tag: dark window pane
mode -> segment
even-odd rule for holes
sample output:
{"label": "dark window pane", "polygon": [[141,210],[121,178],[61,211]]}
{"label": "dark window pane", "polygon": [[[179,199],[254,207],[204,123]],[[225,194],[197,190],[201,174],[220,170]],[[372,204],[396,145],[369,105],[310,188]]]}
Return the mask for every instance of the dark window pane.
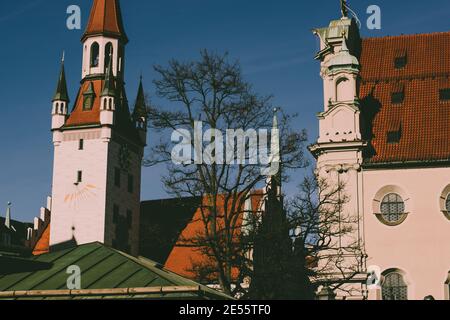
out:
{"label": "dark window pane", "polygon": [[106,72],[109,65],[110,59],[113,55],[113,47],[111,42],[109,42],[105,47],[105,63],[104,67],[105,71]]}
{"label": "dark window pane", "polygon": [[79,141],[79,150],[84,150],[84,141],[85,140],[81,139]]}
{"label": "dark window pane", "polygon": [[132,222],[132,214],[131,210],[127,210],[127,222],[128,228],[131,228]]}
{"label": "dark window pane", "polygon": [[91,46],[90,64],[91,67],[98,67],[99,61],[99,44],[96,42],[94,42]]}
{"label": "dark window pane", "polygon": [[134,177],[132,175],[128,175],[128,191],[129,193],[133,193],[134,191]]}
{"label": "dark window pane", "polygon": [[403,91],[401,92],[396,92],[392,93],[391,100],[392,103],[395,104],[399,104],[403,102],[405,97],[405,95]]}
{"label": "dark window pane", "polygon": [[129,232],[132,220],[132,214],[130,210],[127,210],[126,215],[122,216],[118,214],[116,215],[115,224],[115,242],[114,247],[119,250],[127,252],[131,251],[130,250],[129,243],[129,239],[130,235]]}
{"label": "dark window pane", "polygon": [[82,171],[78,171],[77,174],[77,183],[81,183],[83,178],[83,175]]}
{"label": "dark window pane", "polygon": [[440,100],[445,101],[446,101],[450,100],[450,88],[446,89],[441,89],[439,92]]}
{"label": "dark window pane", "polygon": [[406,55],[404,56],[395,58],[394,63],[396,69],[401,69],[405,67],[407,63],[407,59]]}
{"label": "dark window pane", "polygon": [[388,132],[387,135],[387,142],[390,143],[399,143],[401,138],[401,131],[399,130],[400,131],[396,131]]}
{"label": "dark window pane", "polygon": [[116,205],[114,205],[113,208],[113,223],[117,224],[118,222],[119,224],[119,207]]}
{"label": "dark window pane", "polygon": [[116,187],[120,187],[121,185],[121,171],[118,167],[117,169],[116,167],[115,172],[114,178],[115,184]]}

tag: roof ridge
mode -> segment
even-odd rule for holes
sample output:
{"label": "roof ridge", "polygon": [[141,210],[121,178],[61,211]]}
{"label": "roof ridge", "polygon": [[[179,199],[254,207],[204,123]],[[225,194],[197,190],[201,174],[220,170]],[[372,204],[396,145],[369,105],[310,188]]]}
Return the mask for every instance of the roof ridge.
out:
{"label": "roof ridge", "polygon": [[[176,200],[180,201],[185,200],[190,200],[198,198],[202,198],[202,196],[188,196],[184,197],[170,197],[157,199],[143,200],[142,199],[141,204],[148,203],[165,201],[172,200]],[[250,196],[255,197],[255,196],[259,196],[265,192],[263,188],[257,188],[259,189],[254,189],[251,193],[250,191]],[[222,196],[226,194],[227,193],[221,193],[216,196]]]}
{"label": "roof ridge", "polygon": [[[173,282],[172,280],[167,278],[161,275],[165,273],[176,277],[183,280],[192,285],[198,286],[201,289],[206,292],[215,293],[221,295],[225,297],[230,297],[224,293],[192,280],[181,275],[168,269],[164,267],[163,265],[161,269],[156,266],[153,266],[157,269],[155,270],[151,270],[155,272],[160,276],[164,278],[168,281]],[[139,257],[131,257],[135,259],[137,259],[145,268],[145,262],[151,263],[155,263],[159,265],[162,265],[152,260],[142,256]]]}
{"label": "roof ridge", "polygon": [[176,282],[171,279],[166,275],[172,275],[180,279],[180,280],[188,282],[194,284],[203,288],[207,287],[192,280],[186,278],[165,268],[166,267],[162,264],[149,259],[142,256],[136,257],[116,249],[110,247],[104,246],[128,259],[139,266],[157,274],[166,280],[176,286]]}
{"label": "roof ridge", "polygon": [[411,34],[391,35],[375,37],[372,37],[362,38],[363,41],[376,41],[390,39],[399,39],[403,38],[420,37],[425,37],[443,35],[450,35],[450,31],[439,31],[437,32],[421,33]]}
{"label": "roof ridge", "polygon": [[[142,256],[136,257],[116,249],[104,245],[104,246],[117,253],[123,256],[138,265],[158,274],[158,275],[168,281],[176,285],[176,282],[171,279],[167,275],[176,277],[183,281],[199,287],[205,290],[211,289],[206,286],[196,282],[193,280],[184,277],[168,269],[162,264]],[[217,290],[213,290],[213,291],[217,292]]]}
{"label": "roof ridge", "polygon": [[168,201],[172,200],[173,201],[191,200],[198,198],[201,198],[201,196],[188,196],[184,197],[174,197],[168,198],[170,197],[157,199],[143,200],[142,199],[141,204],[157,202]]}

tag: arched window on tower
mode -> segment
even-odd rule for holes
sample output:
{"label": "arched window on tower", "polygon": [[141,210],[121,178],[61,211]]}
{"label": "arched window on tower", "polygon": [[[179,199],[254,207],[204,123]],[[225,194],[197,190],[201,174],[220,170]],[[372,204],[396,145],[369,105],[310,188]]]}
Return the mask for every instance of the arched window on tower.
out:
{"label": "arched window on tower", "polygon": [[93,67],[98,67],[99,63],[99,44],[96,42],[95,42],[91,45],[90,56],[90,67],[95,68]]}
{"label": "arched window on tower", "polygon": [[408,300],[408,287],[406,283],[402,274],[396,270],[385,275],[384,280],[382,284],[382,300]]}
{"label": "arched window on tower", "polygon": [[354,99],[354,93],[353,95],[351,84],[349,79],[345,77],[344,77],[337,79],[336,86],[336,101],[350,101]]}
{"label": "arched window on tower", "polygon": [[104,68],[105,72],[106,72],[109,65],[110,59],[111,58],[112,58],[114,53],[113,50],[113,46],[111,42],[108,42],[105,47],[105,60],[104,58],[105,64]]}

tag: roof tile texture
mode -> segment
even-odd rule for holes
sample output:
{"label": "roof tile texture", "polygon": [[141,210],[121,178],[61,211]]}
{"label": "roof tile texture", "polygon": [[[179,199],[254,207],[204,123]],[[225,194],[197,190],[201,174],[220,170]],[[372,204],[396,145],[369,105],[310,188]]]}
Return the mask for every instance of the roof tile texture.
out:
{"label": "roof tile texture", "polygon": [[[372,152],[366,155],[365,161],[370,163],[450,160],[450,100],[440,100],[439,93],[440,89],[450,88],[450,32],[440,33],[364,39],[362,43],[361,66],[362,83],[360,93],[366,138],[371,142]],[[400,139],[398,143],[389,143],[387,138],[388,132],[400,131]],[[392,103],[392,94],[404,89],[404,100],[399,103]],[[395,59],[406,55],[407,62],[404,68],[395,68]]]}
{"label": "roof tile texture", "polygon": [[124,30],[121,13],[119,1],[117,0],[94,0],[94,1],[85,33],[84,36],[99,34],[106,34],[126,39],[126,35]]}

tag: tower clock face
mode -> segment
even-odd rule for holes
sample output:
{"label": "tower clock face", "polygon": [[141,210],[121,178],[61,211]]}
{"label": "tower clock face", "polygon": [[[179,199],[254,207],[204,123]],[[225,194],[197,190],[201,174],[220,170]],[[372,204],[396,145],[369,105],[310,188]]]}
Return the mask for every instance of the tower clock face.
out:
{"label": "tower clock face", "polygon": [[131,163],[131,155],[129,150],[128,145],[125,144],[121,146],[119,153],[119,164],[121,169],[125,171],[129,171]]}

